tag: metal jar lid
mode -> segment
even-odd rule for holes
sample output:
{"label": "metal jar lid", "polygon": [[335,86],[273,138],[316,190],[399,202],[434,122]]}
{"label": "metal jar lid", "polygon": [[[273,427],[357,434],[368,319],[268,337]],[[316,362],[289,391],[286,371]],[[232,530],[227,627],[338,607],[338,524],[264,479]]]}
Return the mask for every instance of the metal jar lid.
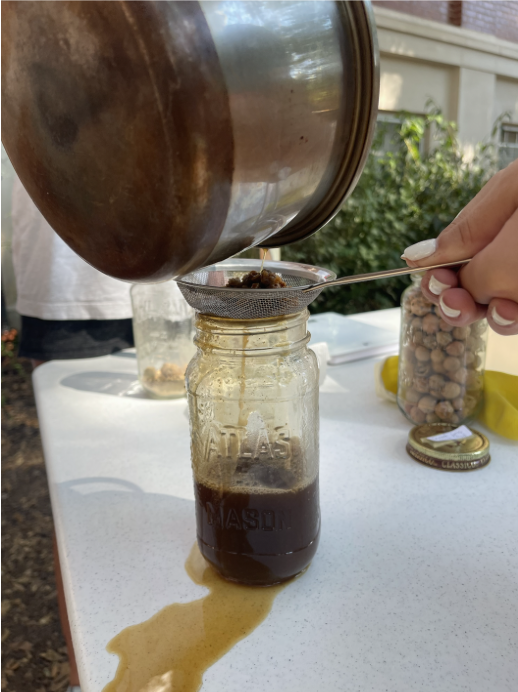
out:
{"label": "metal jar lid", "polygon": [[445,423],[435,423],[416,426],[409,433],[406,449],[410,456],[423,464],[446,471],[470,471],[487,465],[490,461],[489,446],[489,440],[480,432],[471,428],[461,427],[472,434],[468,436],[464,436],[459,439],[447,439],[433,440],[429,439],[438,436],[442,438],[455,437],[455,431],[459,430],[458,426]]}

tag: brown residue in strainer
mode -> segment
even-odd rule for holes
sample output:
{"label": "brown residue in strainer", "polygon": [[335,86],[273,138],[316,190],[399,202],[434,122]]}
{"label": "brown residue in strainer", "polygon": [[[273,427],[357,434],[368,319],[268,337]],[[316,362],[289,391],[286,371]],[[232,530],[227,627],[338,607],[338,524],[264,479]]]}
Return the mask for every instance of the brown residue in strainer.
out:
{"label": "brown residue in strainer", "polygon": [[241,277],[230,278],[225,287],[228,288],[265,289],[285,288],[287,285],[285,281],[278,275],[263,268],[260,272],[253,270]]}

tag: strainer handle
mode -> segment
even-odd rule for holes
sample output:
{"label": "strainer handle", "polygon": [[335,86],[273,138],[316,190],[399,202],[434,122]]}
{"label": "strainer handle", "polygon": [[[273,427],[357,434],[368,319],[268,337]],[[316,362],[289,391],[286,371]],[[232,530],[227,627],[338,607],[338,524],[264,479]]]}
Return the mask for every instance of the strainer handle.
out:
{"label": "strainer handle", "polygon": [[397,269],[392,269],[362,274],[339,278],[331,281],[314,284],[312,286],[301,289],[304,293],[324,288],[335,286],[351,284],[386,278],[408,275],[423,272],[432,269],[443,268],[467,264],[472,259],[466,259],[448,263],[416,268],[411,268],[405,267]]}

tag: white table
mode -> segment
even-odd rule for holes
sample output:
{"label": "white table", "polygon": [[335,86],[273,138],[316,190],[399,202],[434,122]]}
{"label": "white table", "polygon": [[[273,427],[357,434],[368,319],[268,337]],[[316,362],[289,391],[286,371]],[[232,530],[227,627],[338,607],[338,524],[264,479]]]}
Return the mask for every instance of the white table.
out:
{"label": "white table", "polygon": [[[280,592],[266,621],[206,672],[202,692],[429,692],[516,692],[518,685],[518,447],[489,432],[493,460],[487,468],[465,474],[444,473],[415,463],[404,451],[409,426],[395,405],[375,398],[373,358],[330,368],[321,392],[321,488],[322,534],[319,551],[307,574]],[[183,565],[196,537],[190,464],[187,408],[186,401],[156,401],[137,395],[135,354],[125,353],[98,359],[52,362],[35,370],[34,381],[67,602],[83,692],[99,692],[114,675],[119,659],[105,652],[107,642],[127,626],[144,621],[166,605],[202,597],[205,589],[190,582]],[[397,313],[382,311],[365,319],[371,324],[392,322],[397,331]]]}

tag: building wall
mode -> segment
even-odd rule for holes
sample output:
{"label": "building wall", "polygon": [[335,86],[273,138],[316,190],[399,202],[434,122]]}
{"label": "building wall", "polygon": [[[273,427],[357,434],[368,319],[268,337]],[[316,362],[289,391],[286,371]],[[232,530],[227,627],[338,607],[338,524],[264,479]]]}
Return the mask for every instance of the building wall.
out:
{"label": "building wall", "polygon": [[[425,112],[427,100],[432,99],[448,118],[457,122],[459,137],[466,153],[469,157],[478,143],[490,140],[495,120],[505,112],[509,112],[511,121],[518,122],[518,44],[483,33],[385,8],[398,4],[414,3],[385,3],[374,6],[380,52],[380,111],[406,110],[416,113]],[[518,3],[495,3],[514,6],[514,20],[518,21]]]}
{"label": "building wall", "polygon": [[455,77],[451,68],[447,66],[384,54],[381,59],[380,92],[379,109],[385,111],[407,110],[414,113],[425,113],[427,100],[431,99],[440,107],[448,118],[456,118],[456,109],[455,104],[452,100],[452,81]]}
{"label": "building wall", "polygon": [[373,0],[373,5],[387,9],[443,23],[448,24],[491,35],[509,41],[518,42],[518,2],[510,0],[485,0],[445,1],[411,0],[407,1],[391,0]]}

